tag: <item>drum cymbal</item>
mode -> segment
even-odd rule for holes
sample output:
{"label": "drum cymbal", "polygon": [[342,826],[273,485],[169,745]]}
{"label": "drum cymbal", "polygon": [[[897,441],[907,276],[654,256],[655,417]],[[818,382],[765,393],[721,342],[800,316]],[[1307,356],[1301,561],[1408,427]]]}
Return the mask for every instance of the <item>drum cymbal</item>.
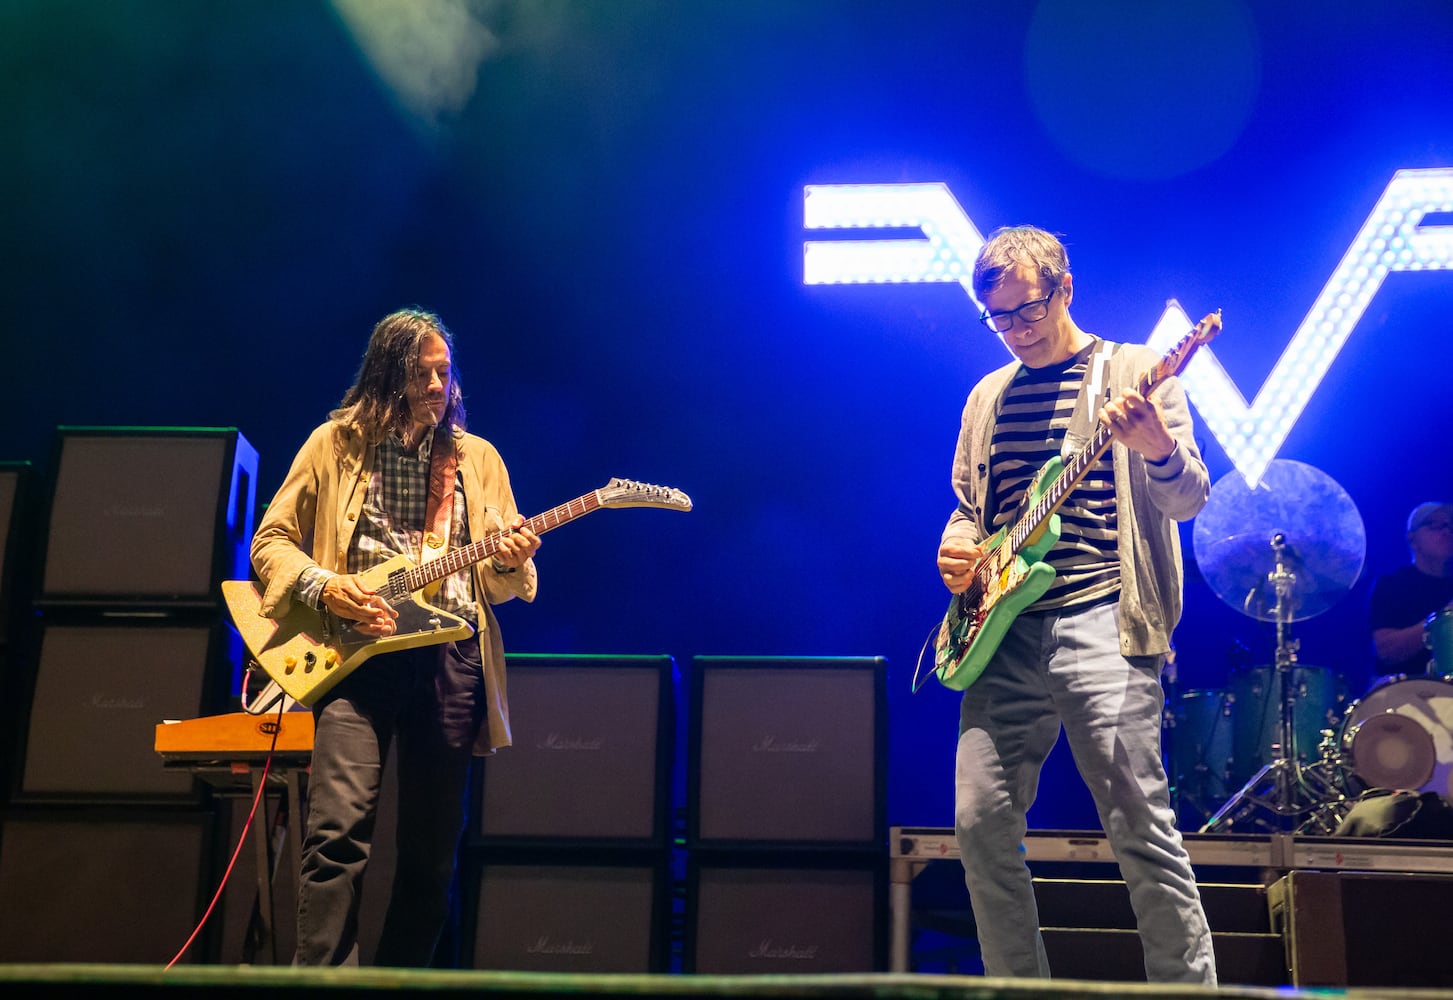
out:
{"label": "drum cymbal", "polygon": [[1240,472],[1233,471],[1213,484],[1207,506],[1197,515],[1193,528],[1193,548],[1201,573],[1216,594],[1230,606],[1258,620],[1295,622],[1312,618],[1328,610],[1354,586],[1364,564],[1366,545],[1364,525],[1354,502],[1336,481],[1309,464],[1280,459],[1270,462],[1260,482],[1251,489]]}

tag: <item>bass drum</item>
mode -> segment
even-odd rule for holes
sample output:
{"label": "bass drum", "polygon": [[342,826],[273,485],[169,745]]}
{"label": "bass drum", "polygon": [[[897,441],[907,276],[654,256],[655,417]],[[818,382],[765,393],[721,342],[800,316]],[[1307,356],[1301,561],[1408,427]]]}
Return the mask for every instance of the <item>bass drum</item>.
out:
{"label": "bass drum", "polygon": [[1436,793],[1445,800],[1453,803],[1453,681],[1444,678],[1395,676],[1377,683],[1367,694],[1349,707],[1339,737],[1340,744],[1354,774],[1370,788],[1409,789]]}
{"label": "bass drum", "polygon": [[[1279,740],[1281,701],[1281,675],[1273,666],[1240,669],[1232,674],[1229,688],[1234,726],[1232,779],[1235,787],[1241,787],[1275,756],[1274,749]],[[1285,755],[1306,766],[1319,758],[1323,730],[1337,731],[1347,694],[1345,678],[1328,668],[1315,666],[1294,666],[1290,670],[1293,751]]]}

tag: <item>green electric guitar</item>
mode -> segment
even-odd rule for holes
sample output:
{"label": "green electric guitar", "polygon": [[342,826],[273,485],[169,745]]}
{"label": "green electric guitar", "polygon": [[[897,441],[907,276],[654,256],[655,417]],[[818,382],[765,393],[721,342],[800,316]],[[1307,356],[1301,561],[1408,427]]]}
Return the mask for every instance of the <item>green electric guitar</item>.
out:
{"label": "green electric guitar", "polygon": [[[1053,566],[1042,560],[1060,537],[1060,520],[1056,511],[1110,445],[1114,437],[1108,427],[1098,423],[1089,443],[1066,462],[1058,455],[1045,465],[1012,521],[986,541],[987,551],[973,573],[969,588],[952,598],[934,639],[934,673],[947,688],[964,691],[978,679],[1016,616],[1046,592],[1056,575]],[[1209,314],[1138,380],[1137,389],[1146,398],[1163,382],[1181,372],[1197,348],[1221,332],[1220,311]]]}

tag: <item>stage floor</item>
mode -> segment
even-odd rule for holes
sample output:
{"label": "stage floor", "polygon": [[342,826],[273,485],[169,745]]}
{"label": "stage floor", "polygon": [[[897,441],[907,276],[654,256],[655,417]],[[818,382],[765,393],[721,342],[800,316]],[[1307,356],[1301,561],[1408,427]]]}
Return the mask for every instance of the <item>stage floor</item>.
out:
{"label": "stage floor", "polygon": [[[23,996],[87,997],[145,990],[151,995],[221,999],[231,996],[254,996],[263,991],[324,991],[332,998],[360,997],[382,991],[427,993],[430,997],[560,998],[601,997],[678,998],[695,997],[821,1000],[858,997],[867,1000],[1078,1000],[1082,998],[1178,998],[1197,997],[1252,998],[1326,998],[1330,991],[1236,986],[1218,988],[1056,980],[1007,980],[968,976],[898,974],[773,976],[589,975],[350,968],[321,970],[268,967],[178,967],[168,970],[152,966],[102,965],[0,965],[0,983],[24,989]],[[1380,989],[1334,991],[1352,1000],[1453,997],[1453,991]]]}

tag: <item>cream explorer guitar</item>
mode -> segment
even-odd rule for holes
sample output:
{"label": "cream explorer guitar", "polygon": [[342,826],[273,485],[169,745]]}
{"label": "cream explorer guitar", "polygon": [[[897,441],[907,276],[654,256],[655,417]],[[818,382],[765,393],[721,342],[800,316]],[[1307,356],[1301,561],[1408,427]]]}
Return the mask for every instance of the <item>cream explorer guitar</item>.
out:
{"label": "cream explorer guitar", "polygon": [[[505,532],[496,532],[421,565],[401,554],[361,574],[362,581],[382,596],[398,613],[393,635],[375,638],[357,630],[352,622],[296,601],[287,615],[278,619],[264,617],[260,612],[263,589],[258,580],[224,581],[221,586],[226,606],[253,659],[286,695],[307,708],[371,657],[382,653],[467,638],[475,631],[467,621],[428,604],[419,593],[452,573],[495,555]],[[609,508],[649,507],[690,512],[693,503],[684,492],[666,487],[613,478],[606,485],[528,520],[524,526],[539,535],[594,511]]]}

